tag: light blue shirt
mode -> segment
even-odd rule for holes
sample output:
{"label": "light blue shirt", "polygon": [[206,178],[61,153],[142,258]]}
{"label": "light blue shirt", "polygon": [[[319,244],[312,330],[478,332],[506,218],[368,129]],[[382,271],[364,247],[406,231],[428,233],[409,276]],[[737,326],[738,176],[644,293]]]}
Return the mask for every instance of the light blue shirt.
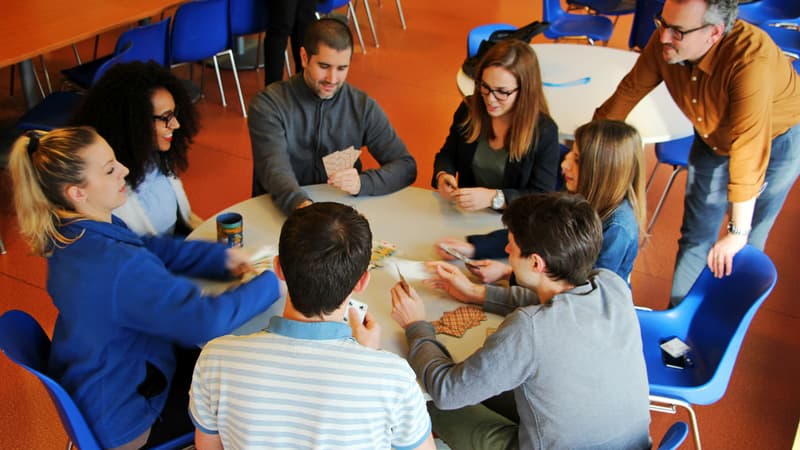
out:
{"label": "light blue shirt", "polygon": [[144,210],[146,215],[156,231],[156,235],[170,235],[174,233],[178,215],[178,203],[176,194],[167,176],[160,172],[156,166],[145,175],[145,177],[136,190],[141,205]]}

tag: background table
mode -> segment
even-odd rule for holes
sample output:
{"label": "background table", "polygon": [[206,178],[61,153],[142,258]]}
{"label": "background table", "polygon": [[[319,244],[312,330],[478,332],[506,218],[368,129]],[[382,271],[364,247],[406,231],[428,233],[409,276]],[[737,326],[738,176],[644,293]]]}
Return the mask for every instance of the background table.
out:
{"label": "background table", "polygon": [[[618,84],[634,65],[639,53],[598,46],[557,43],[559,44],[533,44],[540,66],[543,81],[558,84],[590,77],[589,83],[567,86],[544,86],[551,117],[557,122],[560,141],[574,140],[574,130],[592,119],[595,109],[614,93]],[[688,136],[693,133],[692,126],[674,102],[662,82],[632,110],[626,121],[638,129],[645,143],[663,142]],[[456,79],[459,90],[465,96],[473,94],[475,82],[459,69]]]}
{"label": "background table", "polygon": [[31,59],[36,56],[55,50],[133,22],[159,14],[165,9],[181,2],[182,0],[24,0],[4,2],[0,23],[0,67],[22,62],[20,74],[26,105],[29,109],[38,102]]}
{"label": "background table", "polygon": [[[411,260],[439,260],[433,245],[437,239],[445,237],[463,237],[468,234],[485,233],[502,227],[500,214],[490,210],[469,213],[461,211],[451,204],[442,200],[435,191],[411,187],[389,195],[376,197],[352,197],[326,185],[305,187],[315,202],[334,201],[353,206],[369,220],[374,240],[385,240],[398,245],[395,256]],[[396,283],[396,268],[390,263],[371,271],[371,280],[367,290],[353,297],[369,305],[369,311],[376,317],[382,328],[382,345],[384,349],[405,356],[408,351],[403,331],[391,317],[391,300],[389,289]],[[225,210],[243,215],[244,242],[245,248],[254,251],[265,245],[274,245],[277,249],[280,228],[286,218],[273,203],[269,195],[263,195],[236,204]],[[463,360],[483,344],[488,327],[496,328],[503,319],[499,316],[487,313],[488,320],[470,330],[461,338],[439,335],[457,361]],[[433,290],[416,281],[408,280],[425,301],[428,320],[436,320],[446,311],[452,310],[463,305],[444,294]],[[268,310],[254,318],[238,330],[237,334],[251,333],[266,327],[270,316],[282,314],[284,303],[283,299]],[[190,239],[216,240],[216,222],[213,216],[195,230]],[[226,289],[230,284],[202,281],[202,286],[211,291]]]}

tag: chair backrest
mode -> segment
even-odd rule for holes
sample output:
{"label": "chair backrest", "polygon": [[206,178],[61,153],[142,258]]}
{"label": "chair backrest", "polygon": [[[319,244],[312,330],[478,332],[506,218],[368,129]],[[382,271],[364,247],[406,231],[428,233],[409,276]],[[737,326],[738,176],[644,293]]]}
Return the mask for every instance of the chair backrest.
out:
{"label": "chair backrest", "polygon": [[266,30],[267,24],[267,2],[263,0],[229,0],[229,22],[230,32],[233,37],[261,32]]}
{"label": "chair backrest", "polygon": [[699,384],[706,382],[692,403],[705,404],[713,403],[724,395],[737,357],[747,330],[756,312],[772,290],[777,280],[777,271],[771,260],[762,252],[748,245],[736,254],[731,275],[716,279],[707,267],[703,271],[681,304],[674,308],[676,314],[691,317],[686,332],[687,342],[696,354],[693,359],[699,373],[710,374],[709,380],[697,380]]}
{"label": "chair backrest", "polygon": [[105,73],[108,69],[117,64],[127,62],[139,60],[130,56],[134,54],[134,48],[138,46],[138,44],[134,45],[134,42],[128,41],[122,48],[121,50],[103,63],[96,71],[93,78],[92,85],[94,85]]}
{"label": "chair backrest", "polygon": [[632,26],[629,38],[629,48],[642,50],[649,40],[655,30],[654,17],[662,12],[664,0],[636,0],[636,7]]}
{"label": "chair backrest", "polygon": [[561,5],[560,0],[543,0],[543,21],[549,22],[553,23],[554,22],[566,14]]}
{"label": "chair backrest", "polygon": [[147,62],[151,60],[156,62],[162,66],[166,66],[169,60],[168,55],[168,47],[169,27],[171,18],[167,17],[166,19],[152,24],[140,26],[127,31],[122,34],[117,41],[115,50],[115,54],[120,54],[128,43],[133,43],[135,49],[129,53],[125,62],[134,61],[138,61]]}
{"label": "chair backrest", "polygon": [[222,51],[227,49],[230,41],[227,3],[226,0],[197,0],[180,5],[174,15],[171,39],[171,64],[198,61],[213,56]]}
{"label": "chair backrest", "polygon": [[70,440],[82,450],[101,450],[82,414],[66,391],[56,382],[45,374],[51,345],[50,340],[36,320],[27,313],[19,310],[12,310],[4,313],[0,318],[0,349],[8,358],[34,375],[41,381],[53,401]]}

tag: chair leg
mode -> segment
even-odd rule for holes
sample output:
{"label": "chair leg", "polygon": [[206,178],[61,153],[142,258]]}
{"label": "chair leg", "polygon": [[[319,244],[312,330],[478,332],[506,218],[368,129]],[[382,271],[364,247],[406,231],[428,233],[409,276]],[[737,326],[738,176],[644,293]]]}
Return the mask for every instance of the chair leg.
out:
{"label": "chair leg", "polygon": [[285,68],[287,75],[287,77],[292,77],[293,73],[291,66],[290,61],[288,50],[285,50],[284,54],[285,64]]}
{"label": "chair leg", "polygon": [[407,29],[406,23],[401,3],[401,0],[396,0],[396,4],[401,23],[402,29],[405,30]]}
{"label": "chair leg", "polygon": [[364,0],[364,5],[368,20],[371,30],[376,48],[379,48],[379,44],[376,29],[372,18],[371,11],[368,0]]}
{"label": "chair leg", "polygon": [[80,55],[77,48],[76,44],[72,44],[72,48],[78,65],[81,65],[82,63]]}
{"label": "chair leg", "polygon": [[0,254],[6,254],[7,252],[6,248],[3,241],[1,234],[0,237]]}
{"label": "chair leg", "polygon": [[682,400],[654,395],[650,395],[650,410],[665,413],[676,414],[676,406],[680,406],[688,411],[690,417],[696,449],[698,450],[702,450],[697,419],[695,412],[690,404]]}
{"label": "chair leg", "polygon": [[366,54],[367,52],[362,35],[355,12],[352,1],[349,1],[348,4],[349,14],[351,15],[353,22],[357,35],[359,42],[362,48],[362,54]]}
{"label": "chair leg", "polygon": [[234,76],[235,84],[240,102],[240,105],[242,112],[244,118],[247,118],[247,114],[242,92],[238,75],[238,71],[235,64],[233,50],[229,49],[222,53],[227,53],[230,59],[232,70]]}
{"label": "chair leg", "polygon": [[661,209],[666,198],[676,177],[678,173],[684,170],[684,166],[673,166],[673,171],[662,194],[654,212],[650,222],[647,228],[647,233],[650,234]]}
{"label": "chair leg", "polygon": [[53,91],[51,82],[48,69],[45,62],[44,55],[40,55],[40,65],[42,66],[42,70],[44,74],[47,87],[48,91],[48,94],[51,94]]}
{"label": "chair leg", "polygon": [[14,94],[14,89],[15,73],[16,65],[12,64],[10,68],[10,81],[9,92],[9,96],[13,96]]}
{"label": "chair leg", "polygon": [[653,169],[646,185],[646,193],[649,192],[651,185],[654,180],[655,175],[657,171],[657,170],[661,163],[657,160],[656,164]]}
{"label": "chair leg", "polygon": [[221,78],[221,74],[219,68],[217,55],[214,55],[213,58],[214,66],[221,98],[222,106],[227,108],[227,104],[225,96]]}

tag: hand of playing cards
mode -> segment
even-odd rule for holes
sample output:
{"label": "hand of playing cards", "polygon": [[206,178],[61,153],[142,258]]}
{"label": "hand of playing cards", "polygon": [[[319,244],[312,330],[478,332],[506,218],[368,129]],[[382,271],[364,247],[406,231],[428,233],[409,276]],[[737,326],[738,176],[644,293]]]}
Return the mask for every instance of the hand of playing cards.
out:
{"label": "hand of playing cards", "polygon": [[488,320],[486,315],[480,307],[464,305],[452,311],[445,312],[440,320],[432,322],[437,334],[447,334],[459,338],[463,336],[467,330],[479,325],[481,321]]}
{"label": "hand of playing cards", "polygon": [[322,161],[328,177],[329,177],[338,172],[353,167],[355,163],[358,159],[361,153],[361,150],[355,150],[353,146],[351,146],[346,149],[334,152],[322,157]]}

